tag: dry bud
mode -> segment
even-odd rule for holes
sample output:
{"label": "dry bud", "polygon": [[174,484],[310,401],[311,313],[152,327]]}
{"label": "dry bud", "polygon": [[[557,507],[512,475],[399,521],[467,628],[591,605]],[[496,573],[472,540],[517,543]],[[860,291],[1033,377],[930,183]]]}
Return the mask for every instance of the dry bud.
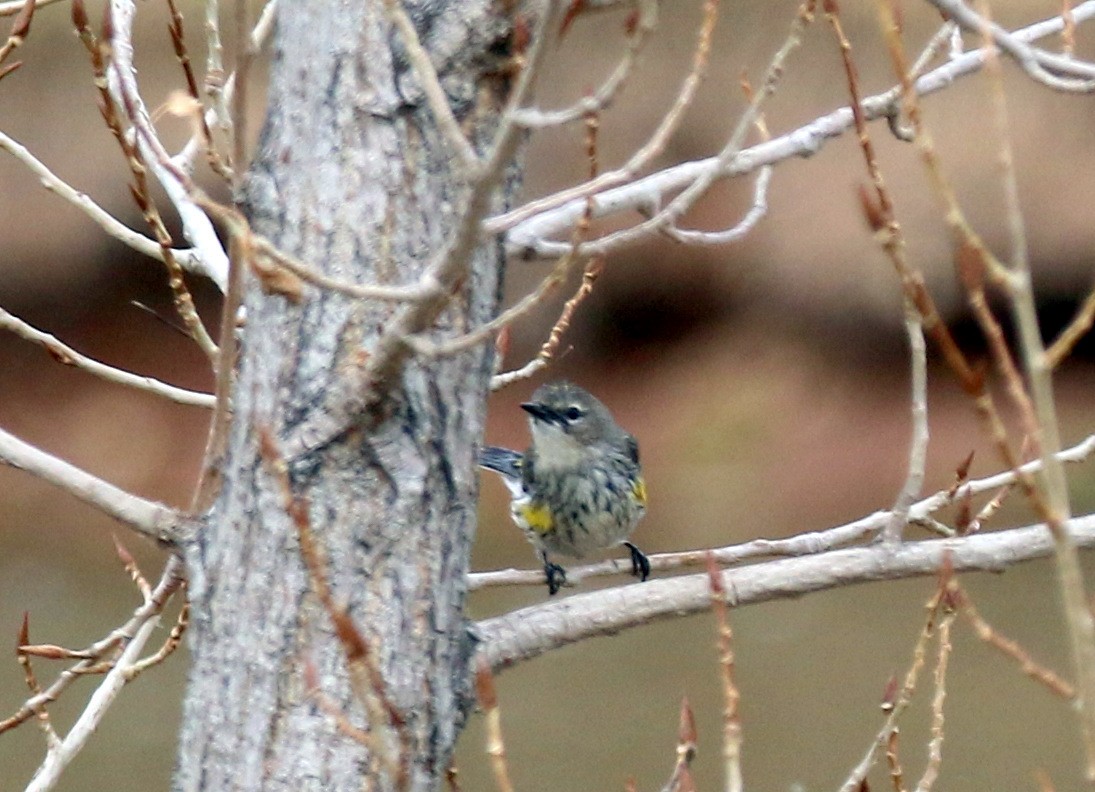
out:
{"label": "dry bud", "polygon": [[493,676],[489,666],[481,657],[477,664],[475,681],[477,697],[483,709],[489,711],[497,708],[497,696],[493,681]]}
{"label": "dry bud", "polygon": [[112,534],[112,540],[117,554],[124,566],[129,567],[136,564],[134,557],[132,555],[116,535]]}
{"label": "dry bud", "polygon": [[83,0],[72,0],[72,6],[71,13],[74,26],[78,31],[83,32],[88,29],[88,19],[85,6]]}
{"label": "dry bud", "polygon": [[112,6],[109,2],[105,4],[101,32],[101,38],[106,42],[112,42],[114,32],[112,16]]}
{"label": "dry bud", "polygon": [[886,227],[887,221],[880,204],[865,185],[859,185],[859,196],[864,215],[872,232],[878,232]]}
{"label": "dry bud", "polygon": [[678,737],[678,742],[679,748],[683,748],[690,753],[694,752],[698,738],[693,711],[686,696],[681,703],[679,718]]}
{"label": "dry bud", "polygon": [[715,561],[713,553],[709,551],[705,554],[706,567],[709,583],[709,587],[713,595],[719,599],[723,599],[726,592],[722,579],[721,573]]}
{"label": "dry bud", "polygon": [[966,240],[956,252],[956,266],[963,284],[968,291],[980,291],[983,287],[983,283],[985,267],[984,254],[983,250]]}
{"label": "dry bud", "polygon": [[24,4],[12,26],[10,36],[22,42],[30,32],[31,23],[36,5],[36,0],[27,0]]}
{"label": "dry bud", "polygon": [[891,675],[885,686],[881,704],[881,708],[883,712],[887,713],[892,712],[897,693],[898,685],[897,679],[895,675]]}
{"label": "dry bud", "polygon": [[565,35],[578,15],[584,11],[587,4],[587,0],[572,0],[565,12],[561,22],[558,35],[560,39]]}

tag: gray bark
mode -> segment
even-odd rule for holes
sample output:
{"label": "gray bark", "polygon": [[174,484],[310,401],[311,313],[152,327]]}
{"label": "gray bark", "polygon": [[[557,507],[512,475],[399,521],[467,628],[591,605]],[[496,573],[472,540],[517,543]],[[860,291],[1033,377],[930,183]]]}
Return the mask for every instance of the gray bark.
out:
{"label": "gray bark", "polygon": [[[347,790],[394,788],[366,749],[344,736],[305,688],[305,667],[314,666],[322,694],[337,702],[357,726],[367,728],[367,717],[349,694],[345,654],[312,590],[277,483],[258,455],[258,428],[269,427],[282,442],[311,421],[342,412],[355,371],[400,306],[309,291],[300,305],[264,293],[252,282],[245,295],[246,312],[223,487],[200,536],[185,551],[193,613],[192,662],[175,784],[179,790]],[[491,353],[484,348],[453,358],[411,362],[399,372],[379,411],[358,417],[322,446],[289,460],[293,491],[309,499],[312,528],[323,551],[336,601],[344,602],[375,652],[391,699],[408,726],[411,789],[437,788],[470,703],[469,662],[475,647],[464,613],[468,557],[475,526],[477,479],[474,454],[482,432]],[[281,6],[271,71],[268,113],[243,200],[256,231],[325,273],[356,282],[411,283],[445,244],[463,203],[465,181],[417,87],[379,2],[349,3],[317,0]],[[487,73],[486,51],[507,38],[505,21],[490,1],[406,3],[459,118],[478,142],[493,128],[504,84]],[[485,322],[497,309],[503,261],[498,245],[485,244],[431,334],[448,336]]]}

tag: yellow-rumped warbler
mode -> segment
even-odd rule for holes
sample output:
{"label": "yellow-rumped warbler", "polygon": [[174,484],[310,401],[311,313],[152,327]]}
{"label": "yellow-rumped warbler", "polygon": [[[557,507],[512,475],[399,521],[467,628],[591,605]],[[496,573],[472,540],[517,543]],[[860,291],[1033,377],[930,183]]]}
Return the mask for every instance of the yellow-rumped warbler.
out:
{"label": "yellow-rumped warbler", "polygon": [[627,539],[645,512],[647,497],[635,438],[619,427],[606,407],[585,390],[565,381],[542,385],[521,408],[528,412],[532,442],[525,454],[503,448],[487,446],[480,451],[479,465],[499,473],[512,495],[511,512],[514,520],[541,554],[550,595],[554,595],[567,579],[564,568],[550,561],[549,552],[579,559],[594,551],[622,544],[630,550],[633,574],[645,581],[650,573],[649,559]]}

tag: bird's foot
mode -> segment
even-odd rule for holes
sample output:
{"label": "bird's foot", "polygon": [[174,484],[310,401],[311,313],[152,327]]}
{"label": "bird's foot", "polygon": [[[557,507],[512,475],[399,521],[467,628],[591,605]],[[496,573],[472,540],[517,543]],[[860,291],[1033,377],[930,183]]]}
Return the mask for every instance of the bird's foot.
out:
{"label": "bird's foot", "polygon": [[646,581],[650,575],[651,567],[648,557],[636,546],[629,542],[624,542],[630,553],[632,565],[632,574],[642,580],[640,581]]}
{"label": "bird's foot", "polygon": [[549,591],[549,595],[555,595],[561,587],[565,585],[567,580],[566,571],[562,566],[551,562],[544,557],[544,570]]}

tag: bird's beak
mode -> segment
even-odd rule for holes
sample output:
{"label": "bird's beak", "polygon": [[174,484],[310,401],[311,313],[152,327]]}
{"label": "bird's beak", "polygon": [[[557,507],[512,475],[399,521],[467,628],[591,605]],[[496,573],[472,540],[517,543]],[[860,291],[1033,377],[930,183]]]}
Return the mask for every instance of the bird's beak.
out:
{"label": "bird's beak", "polygon": [[530,402],[519,405],[524,410],[537,420],[562,426],[563,422],[557,411],[541,403],[535,402]]}

